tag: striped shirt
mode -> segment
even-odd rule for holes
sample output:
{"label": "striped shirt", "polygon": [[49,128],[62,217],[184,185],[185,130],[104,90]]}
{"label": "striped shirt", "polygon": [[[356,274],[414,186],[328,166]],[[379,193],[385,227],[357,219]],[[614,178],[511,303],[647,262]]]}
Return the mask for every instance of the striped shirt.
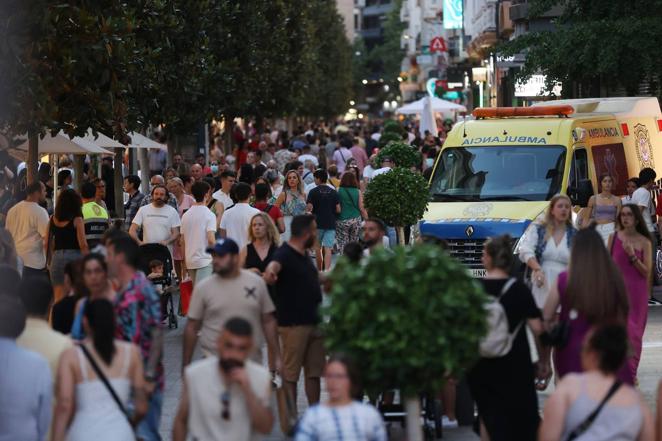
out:
{"label": "striped shirt", "polygon": [[335,407],[324,405],[316,405],[307,410],[299,424],[295,437],[295,441],[386,441],[387,437],[383,421],[380,415],[373,406],[358,402],[354,402],[348,405]]}

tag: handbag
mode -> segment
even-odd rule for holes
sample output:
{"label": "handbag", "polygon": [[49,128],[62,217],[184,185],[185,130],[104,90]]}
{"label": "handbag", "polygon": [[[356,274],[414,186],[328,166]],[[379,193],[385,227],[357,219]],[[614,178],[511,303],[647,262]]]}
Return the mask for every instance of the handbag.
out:
{"label": "handbag", "polygon": [[566,441],[570,441],[574,440],[586,432],[597,418],[603,408],[610,398],[615,394],[622,384],[621,380],[616,380],[609,390],[606,395],[593,412],[578,426],[570,433],[566,439]]}
{"label": "handbag", "polygon": [[97,376],[102,382],[109,392],[119,408],[122,413],[126,418],[131,426],[133,426],[133,423],[128,412],[105,375],[101,370],[96,362],[84,344],[79,344],[79,346],[95,372]]}

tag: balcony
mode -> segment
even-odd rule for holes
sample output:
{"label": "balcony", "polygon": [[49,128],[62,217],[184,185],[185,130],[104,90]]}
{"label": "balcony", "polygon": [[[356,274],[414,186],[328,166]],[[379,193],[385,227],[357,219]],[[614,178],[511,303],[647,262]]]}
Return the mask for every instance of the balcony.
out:
{"label": "balcony", "polygon": [[[527,21],[529,18],[529,5],[527,1],[515,0],[511,6],[509,11],[510,19],[514,22],[523,21]],[[543,14],[540,18],[553,18],[558,17],[562,14],[563,10],[562,6],[553,6],[550,10]]]}
{"label": "balcony", "polygon": [[381,4],[377,5],[367,6],[362,10],[362,14],[364,17],[369,16],[379,16],[387,14],[393,7],[393,4]]}

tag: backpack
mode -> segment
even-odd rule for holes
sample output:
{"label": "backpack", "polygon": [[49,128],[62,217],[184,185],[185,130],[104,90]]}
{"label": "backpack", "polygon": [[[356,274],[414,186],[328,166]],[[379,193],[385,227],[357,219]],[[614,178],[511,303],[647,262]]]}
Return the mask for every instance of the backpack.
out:
{"label": "backpack", "polygon": [[500,301],[504,294],[512,287],[516,280],[515,278],[510,278],[504,285],[499,296],[494,298],[484,305],[487,317],[488,331],[481,341],[479,347],[480,355],[485,358],[495,358],[507,355],[511,350],[514,339],[521,327],[523,322],[519,324],[511,334],[509,331],[509,325],[505,309]]}

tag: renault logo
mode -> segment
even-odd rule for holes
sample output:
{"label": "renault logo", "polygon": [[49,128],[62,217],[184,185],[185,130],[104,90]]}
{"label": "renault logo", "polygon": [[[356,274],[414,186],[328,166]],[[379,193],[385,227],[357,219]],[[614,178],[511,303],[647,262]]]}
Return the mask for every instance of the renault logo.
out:
{"label": "renault logo", "polygon": [[473,236],[474,232],[475,231],[473,226],[468,226],[465,231],[466,236],[470,238]]}

